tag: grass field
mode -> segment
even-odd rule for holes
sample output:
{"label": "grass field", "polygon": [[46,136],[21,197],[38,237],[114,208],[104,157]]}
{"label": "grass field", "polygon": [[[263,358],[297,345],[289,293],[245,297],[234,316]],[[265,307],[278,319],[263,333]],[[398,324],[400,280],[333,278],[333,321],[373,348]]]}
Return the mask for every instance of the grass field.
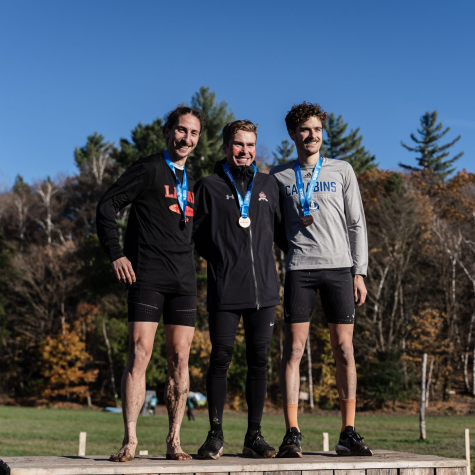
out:
{"label": "grass field", "polygon": [[[122,439],[122,416],[93,410],[41,409],[0,406],[0,456],[63,455],[77,455],[79,431],[87,431],[87,450],[87,455],[110,454],[119,449]],[[427,417],[427,441],[419,441],[418,417],[361,416],[357,420],[357,429],[373,448],[464,458],[464,428],[470,428],[472,436],[472,455],[475,447],[475,416]],[[304,437],[302,444],[304,451],[322,451],[322,432],[329,432],[331,451],[337,442],[340,420],[338,416],[324,416],[304,415],[299,418],[299,424]],[[158,413],[155,417],[140,417],[138,427],[139,449],[146,449],[151,454],[164,454],[167,431],[167,415]],[[184,420],[181,433],[182,447],[190,453],[196,453],[206,436],[208,428],[208,420],[206,412],[198,412],[195,421]],[[246,414],[227,412],[224,417],[225,449],[226,453],[240,452],[246,428]],[[279,415],[265,415],[263,422],[263,435],[276,448],[280,445],[285,429],[283,417]]]}

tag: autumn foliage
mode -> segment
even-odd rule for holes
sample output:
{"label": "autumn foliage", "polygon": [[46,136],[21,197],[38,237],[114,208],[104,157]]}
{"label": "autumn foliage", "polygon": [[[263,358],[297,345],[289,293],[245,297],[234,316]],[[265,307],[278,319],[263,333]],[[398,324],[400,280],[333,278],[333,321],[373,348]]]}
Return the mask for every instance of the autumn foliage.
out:
{"label": "autumn foliage", "polygon": [[[90,135],[83,147],[74,149],[78,174],[53,180],[49,178],[28,185],[18,176],[12,188],[0,193],[0,396],[25,401],[46,398],[51,401],[67,400],[85,403],[89,396],[96,405],[120,404],[120,380],[127,360],[128,340],[126,289],[115,280],[105,253],[101,248],[95,233],[95,208],[101,195],[133,161],[165,147],[161,118],[150,124],[136,126],[130,140],[122,138],[118,148],[99,134]],[[453,397],[475,398],[475,174],[464,170],[449,178],[442,179],[426,169],[404,173],[371,168],[358,176],[366,217],[369,242],[368,295],[366,304],[357,311],[354,344],[358,375],[358,400],[361,405],[372,408],[415,398],[414,383],[419,377],[422,353],[428,353],[430,376],[428,391],[431,401]],[[321,408],[335,408],[338,402],[335,380],[335,369],[326,322],[319,301],[311,321],[310,354],[305,353],[301,367],[302,375],[312,375],[314,400]],[[197,155],[190,158],[190,171],[197,177],[211,172],[215,161],[221,158],[220,131],[230,116],[225,103],[215,103],[215,96],[203,87],[193,100],[205,108],[210,119],[197,148]],[[206,393],[205,378],[211,349],[206,308],[206,262],[195,255],[198,286],[197,326],[190,356],[191,389]],[[240,327],[229,372],[229,402],[233,408],[245,408],[244,388],[246,376],[245,341]],[[268,402],[280,405],[279,372],[284,334],[283,309],[278,307],[268,363]],[[166,377],[165,341],[161,322],[156,335],[154,350],[147,373],[147,388],[156,389],[161,400]],[[118,213],[119,239],[123,242],[129,208]],[[284,281],[283,254],[276,249],[277,267],[282,285]],[[288,159],[293,152],[288,143],[281,148],[282,159]],[[310,388],[308,376],[301,390]]]}
{"label": "autumn foliage", "polygon": [[40,360],[41,374],[44,378],[42,396],[48,398],[55,398],[63,396],[80,400],[90,395],[89,384],[96,382],[99,370],[91,367],[92,358],[86,350],[84,329],[85,319],[82,317],[75,321],[73,325],[65,323],[61,331],[55,337],[47,337],[40,345]]}

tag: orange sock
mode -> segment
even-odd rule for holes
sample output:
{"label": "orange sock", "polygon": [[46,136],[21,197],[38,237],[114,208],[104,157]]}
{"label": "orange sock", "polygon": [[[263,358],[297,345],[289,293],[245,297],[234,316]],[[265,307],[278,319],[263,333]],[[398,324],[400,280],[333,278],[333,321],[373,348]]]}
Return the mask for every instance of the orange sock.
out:
{"label": "orange sock", "polygon": [[342,433],[348,425],[354,427],[355,423],[356,399],[340,399],[340,403],[342,422]]}
{"label": "orange sock", "polygon": [[284,413],[286,428],[287,430],[291,428],[291,427],[295,427],[299,430],[297,419],[298,408],[298,404],[284,404]]}

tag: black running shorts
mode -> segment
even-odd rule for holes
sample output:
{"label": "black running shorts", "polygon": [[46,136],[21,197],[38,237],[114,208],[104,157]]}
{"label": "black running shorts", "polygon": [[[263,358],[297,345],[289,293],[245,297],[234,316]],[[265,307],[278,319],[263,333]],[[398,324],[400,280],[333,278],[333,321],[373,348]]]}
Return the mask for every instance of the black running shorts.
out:
{"label": "black running shorts", "polygon": [[196,319],[196,296],[162,293],[155,291],[131,287],[128,293],[128,322],[159,322],[163,312],[163,317],[164,325],[170,324],[195,327]]}
{"label": "black running shorts", "polygon": [[309,322],[315,306],[317,290],[319,290],[323,310],[328,323],[341,324],[354,324],[355,318],[355,309],[353,279],[351,268],[339,268],[337,269],[324,269],[287,271],[285,279],[284,296],[284,322],[291,323]]}

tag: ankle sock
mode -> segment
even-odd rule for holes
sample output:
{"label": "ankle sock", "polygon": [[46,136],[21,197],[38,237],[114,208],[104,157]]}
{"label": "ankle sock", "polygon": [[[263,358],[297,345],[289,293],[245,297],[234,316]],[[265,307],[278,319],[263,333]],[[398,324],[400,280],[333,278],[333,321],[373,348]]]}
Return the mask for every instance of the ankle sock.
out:
{"label": "ankle sock", "polygon": [[348,425],[354,427],[355,423],[356,399],[340,399],[340,405],[342,421],[342,433]]}
{"label": "ankle sock", "polygon": [[286,430],[290,429],[292,427],[296,427],[299,431],[300,432],[298,425],[297,417],[298,409],[298,404],[284,404],[284,414],[286,426]]}

